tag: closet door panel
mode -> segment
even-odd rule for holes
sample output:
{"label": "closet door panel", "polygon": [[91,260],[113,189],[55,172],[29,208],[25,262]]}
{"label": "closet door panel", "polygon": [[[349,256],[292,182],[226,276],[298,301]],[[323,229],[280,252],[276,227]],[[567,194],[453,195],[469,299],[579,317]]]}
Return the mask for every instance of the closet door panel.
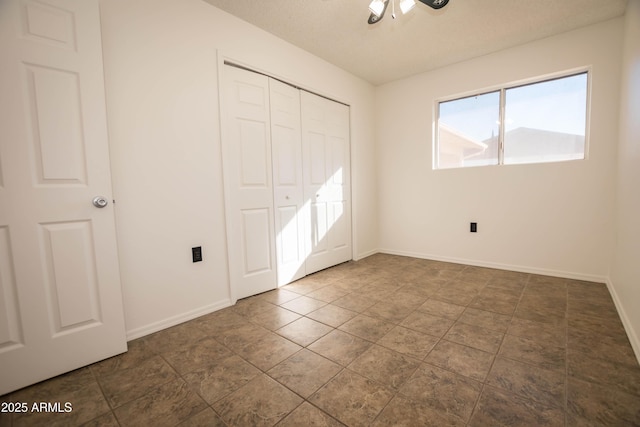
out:
{"label": "closet door panel", "polygon": [[270,97],[273,173],[273,194],[276,213],[275,218],[277,269],[277,286],[283,286],[306,275],[305,265],[307,236],[304,217],[309,215],[309,208],[304,206],[303,191],[300,116],[300,95],[298,89],[270,78]]}
{"label": "closet door panel", "polygon": [[271,131],[269,100],[269,86],[267,77],[226,65],[223,69],[222,108],[222,146],[225,195],[225,207],[227,223],[227,240],[232,299],[239,299],[276,288],[275,242],[273,221],[274,210],[272,176]]}
{"label": "closet door panel", "polygon": [[308,220],[311,237],[306,266],[308,274],[352,259],[350,200],[349,108],[342,104],[302,91],[301,95],[304,192],[305,201],[311,205],[311,214]]}

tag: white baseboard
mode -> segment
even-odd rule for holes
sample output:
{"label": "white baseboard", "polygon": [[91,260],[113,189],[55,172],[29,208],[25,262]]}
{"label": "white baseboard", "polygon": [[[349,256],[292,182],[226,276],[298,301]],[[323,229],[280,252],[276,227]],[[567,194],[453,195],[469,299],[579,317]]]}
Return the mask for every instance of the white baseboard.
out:
{"label": "white baseboard", "polygon": [[225,300],[212,304],[184,313],[138,328],[126,332],[127,338],[127,342],[150,334],[185,322],[230,306],[233,305],[231,300]]}
{"label": "white baseboard", "polygon": [[629,319],[617,293],[616,292],[615,287],[610,279],[607,279],[606,284],[614,302],[617,311],[625,329],[628,338],[638,361],[640,364],[640,338]]}
{"label": "white baseboard", "polygon": [[600,283],[604,283],[608,280],[608,276],[591,275],[579,273],[556,270],[537,268],[533,267],[498,263],[458,258],[450,257],[445,257],[429,254],[425,254],[406,251],[400,251],[385,249],[381,249],[376,252],[396,255],[407,256],[416,258],[476,266],[534,274],[572,279]]}
{"label": "white baseboard", "polygon": [[355,255],[353,258],[354,261],[358,261],[367,257],[375,254],[380,252],[377,250],[373,250],[369,251]]}

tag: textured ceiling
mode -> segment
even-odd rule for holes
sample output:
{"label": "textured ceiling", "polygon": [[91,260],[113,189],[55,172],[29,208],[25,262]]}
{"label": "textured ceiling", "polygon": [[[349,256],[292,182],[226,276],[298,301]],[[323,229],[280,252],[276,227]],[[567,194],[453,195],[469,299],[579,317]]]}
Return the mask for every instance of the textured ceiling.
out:
{"label": "textured ceiling", "polygon": [[397,19],[391,19],[391,3],[383,20],[373,25],[367,24],[369,0],[203,0],[262,29],[263,29],[376,85],[510,47],[623,15],[628,0],[451,0],[443,9],[435,10],[419,2],[407,15],[402,15],[396,2]]}

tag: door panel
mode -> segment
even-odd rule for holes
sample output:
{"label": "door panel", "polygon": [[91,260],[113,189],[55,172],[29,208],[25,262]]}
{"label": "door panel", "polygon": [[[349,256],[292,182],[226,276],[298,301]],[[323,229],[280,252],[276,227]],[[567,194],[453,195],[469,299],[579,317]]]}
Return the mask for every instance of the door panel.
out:
{"label": "door panel", "polygon": [[302,161],[300,119],[300,97],[298,89],[270,78],[270,89],[271,123],[273,163],[275,218],[278,286],[283,286],[306,275],[305,266],[305,252],[307,235],[305,231],[304,217],[309,214],[308,208],[304,206],[303,197]]}
{"label": "door panel", "polygon": [[0,173],[3,185],[0,191],[0,306],[6,308],[0,318],[0,395],[7,392],[126,351],[126,341],[113,208],[110,203],[102,210],[92,206],[92,198],[97,195],[112,199],[105,105],[98,0],[5,0],[0,3],[0,52],[3,62],[0,72],[0,131],[2,135],[0,150]]}
{"label": "door panel", "polygon": [[81,111],[78,74],[74,72],[62,71],[46,67],[30,65],[24,67],[29,90],[25,102],[31,112],[31,132],[32,152],[38,184],[42,185],[75,184],[86,184],[86,163],[81,121],[82,111]]}
{"label": "door panel", "polygon": [[269,188],[270,182],[268,174],[270,170],[267,163],[269,159],[268,152],[269,145],[268,136],[268,131],[265,126],[265,123],[238,119],[237,124],[239,128],[240,162],[240,189],[246,189],[257,188],[262,189]]}
{"label": "door panel", "polygon": [[14,263],[12,257],[9,229],[6,225],[0,228],[0,353],[8,351],[16,347],[24,344],[22,331],[23,327],[19,312],[14,267]]}
{"label": "door panel", "polygon": [[65,333],[75,328],[84,326],[101,321],[99,310],[96,263],[95,255],[93,249],[96,243],[93,238],[90,221],[72,221],[60,223],[41,224],[41,246],[45,263],[45,278],[48,307],[52,317],[53,334]]}
{"label": "door panel", "polygon": [[232,297],[235,300],[276,288],[275,244],[273,219],[274,213],[269,100],[269,85],[267,77],[229,66],[223,66],[221,107],[222,115],[222,147],[225,191],[225,207],[227,222],[227,240]]}
{"label": "door panel", "polygon": [[309,221],[311,236],[310,246],[307,250],[306,270],[308,274],[350,260],[352,256],[351,244],[349,136],[349,109],[345,105],[302,91],[301,93],[303,166],[304,176],[304,199],[310,203],[312,212]]}
{"label": "door panel", "polygon": [[269,209],[245,209],[241,211],[242,223],[241,229],[243,234],[242,240],[244,244],[242,249],[244,254],[244,266],[243,277],[247,277],[266,272],[268,273],[272,268],[271,249],[271,237],[270,233],[271,213]]}

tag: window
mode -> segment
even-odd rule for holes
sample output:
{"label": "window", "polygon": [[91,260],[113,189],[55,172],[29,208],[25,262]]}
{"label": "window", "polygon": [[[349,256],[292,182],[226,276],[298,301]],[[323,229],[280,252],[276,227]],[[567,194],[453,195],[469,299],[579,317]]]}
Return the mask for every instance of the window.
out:
{"label": "window", "polygon": [[522,85],[502,88],[494,91],[456,99],[438,102],[437,133],[434,160],[434,169],[440,169],[490,165],[552,162],[585,159],[588,73],[583,73]]}

